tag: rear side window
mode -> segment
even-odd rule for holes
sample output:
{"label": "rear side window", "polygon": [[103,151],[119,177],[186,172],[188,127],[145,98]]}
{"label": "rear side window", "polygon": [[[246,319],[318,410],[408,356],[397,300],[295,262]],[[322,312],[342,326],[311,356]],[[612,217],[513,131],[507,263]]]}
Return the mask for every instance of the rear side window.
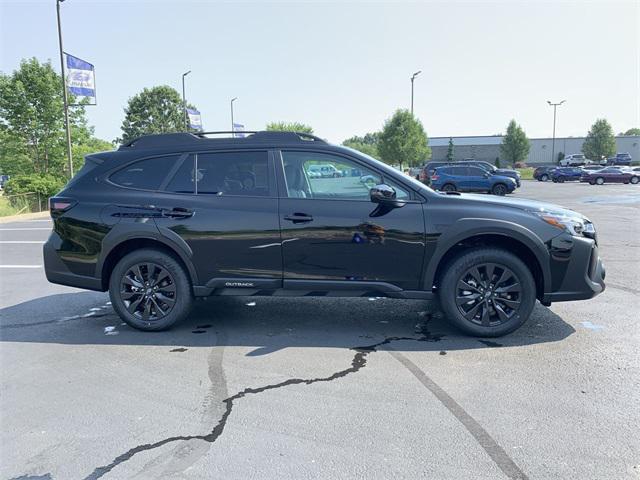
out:
{"label": "rear side window", "polygon": [[239,151],[235,152],[201,153],[195,154],[196,174],[196,194],[202,194],[256,196],[270,196],[269,183],[268,153],[264,151]]}
{"label": "rear side window", "polygon": [[179,159],[181,155],[170,155],[166,156],[150,158],[130,164],[114,173],[109,177],[110,181],[118,185],[125,187],[146,190],[157,190],[172,168]]}

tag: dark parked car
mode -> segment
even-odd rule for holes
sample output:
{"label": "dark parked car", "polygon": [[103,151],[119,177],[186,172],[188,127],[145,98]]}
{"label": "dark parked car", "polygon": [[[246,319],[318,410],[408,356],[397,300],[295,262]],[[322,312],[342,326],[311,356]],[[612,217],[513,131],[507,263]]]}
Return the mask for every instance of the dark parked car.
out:
{"label": "dark parked car", "polygon": [[551,179],[551,175],[554,170],[559,167],[553,166],[541,166],[534,169],[533,178],[539,181],[545,182]]}
{"label": "dark parked car", "polygon": [[457,164],[454,166],[445,166],[436,168],[431,178],[431,184],[432,188],[446,192],[451,192],[455,191],[464,192],[475,192],[490,193],[501,196],[513,192],[516,187],[515,181],[511,178],[497,175],[493,175],[478,167]]}
{"label": "dark parked car", "polygon": [[[246,138],[207,138],[207,134],[177,133],[142,137],[122,145],[118,150],[88,155],[81,171],[49,202],[54,227],[44,247],[45,272],[50,282],[110,293],[113,308],[128,325],[144,330],[162,330],[187,316],[194,298],[212,295],[371,296],[428,300],[438,298],[448,320],[471,335],[498,336],[514,331],[528,319],[537,299],[543,303],[591,298],[603,291],[605,274],[593,224],[581,214],[553,205],[530,201],[452,192],[440,194],[377,160],[345,147],[331,145],[314,136],[289,132],[247,132]],[[309,178],[309,165],[333,165],[339,172],[353,168],[377,180],[371,187],[359,177]]]}
{"label": "dark parked car", "polygon": [[607,165],[616,165],[627,166],[631,165],[632,159],[631,155],[628,153],[618,153],[613,157],[609,157],[607,160]]}
{"label": "dark parked car", "polygon": [[554,169],[551,173],[551,178],[553,182],[559,183],[563,183],[566,181],[580,181],[581,178],[584,172],[583,168],[575,167],[561,167]]}
{"label": "dark parked car", "polygon": [[454,166],[462,164],[467,165],[472,165],[481,168],[488,173],[512,178],[516,183],[517,188],[521,185],[521,178],[520,173],[515,170],[505,169],[499,169],[493,165],[487,162],[470,159],[466,159],[460,162],[450,162],[436,161],[428,162],[425,166],[417,179],[430,186],[430,180],[436,168],[444,166]]}
{"label": "dark parked car", "polygon": [[597,171],[584,171],[580,179],[580,182],[586,182],[592,185],[596,184],[601,185],[605,183],[623,183],[627,184],[630,183],[637,184],[640,180],[640,176],[636,173],[624,170],[622,167],[609,166]]}

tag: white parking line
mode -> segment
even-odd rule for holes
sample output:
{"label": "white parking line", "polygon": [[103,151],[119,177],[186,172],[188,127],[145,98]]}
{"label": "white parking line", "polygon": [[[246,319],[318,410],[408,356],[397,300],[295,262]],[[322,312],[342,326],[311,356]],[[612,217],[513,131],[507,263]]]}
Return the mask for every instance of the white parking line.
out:
{"label": "white parking line", "polygon": [[26,227],[22,228],[0,228],[0,231],[18,231],[37,230],[51,230],[51,228],[47,227]]}
{"label": "white parking line", "polygon": [[9,240],[11,241],[0,240],[0,244],[43,244],[46,242],[44,241],[17,241]]}
{"label": "white parking line", "polygon": [[42,268],[42,265],[0,265],[0,269],[1,268],[17,269],[24,268],[31,269]]}

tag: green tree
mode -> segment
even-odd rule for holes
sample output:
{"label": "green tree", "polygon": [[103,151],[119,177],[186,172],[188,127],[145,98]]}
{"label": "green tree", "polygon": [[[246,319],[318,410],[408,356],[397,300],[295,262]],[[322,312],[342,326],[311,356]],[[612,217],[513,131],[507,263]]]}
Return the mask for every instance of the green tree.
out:
{"label": "green tree", "polygon": [[[61,78],[53,69],[50,62],[40,63],[36,58],[21,61],[20,67],[10,75],[0,74],[0,173],[14,176],[36,174],[64,177],[67,163]],[[73,151],[77,152],[78,158],[74,163],[76,170],[82,166],[80,155],[95,147],[103,148],[112,146],[93,137],[93,129],[87,125],[84,106],[75,106],[70,108],[70,122]],[[71,95],[69,103],[75,103],[75,98]]]}
{"label": "green tree", "polygon": [[616,154],[616,147],[615,138],[612,127],[606,119],[597,119],[589,131],[582,147],[582,151],[587,158],[598,161],[599,160]]}
{"label": "green tree", "polygon": [[378,149],[381,159],[390,165],[399,164],[401,170],[403,165],[412,166],[420,165],[427,161],[431,155],[431,150],[428,144],[428,138],[420,121],[415,118],[409,111],[400,109],[396,111],[392,117],[386,121],[382,131],[379,136]]}
{"label": "green tree", "polygon": [[378,148],[379,132],[366,133],[365,136],[354,136],[347,139],[341,144],[343,145],[359,151],[376,159],[380,159]]}
{"label": "green tree", "polygon": [[503,159],[504,158],[513,165],[517,162],[524,162],[530,150],[530,143],[522,127],[519,125],[512,119],[508,125],[506,134],[504,137],[500,148]]}
{"label": "green tree", "polygon": [[453,162],[454,158],[454,146],[453,142],[452,137],[450,137],[448,146],[447,155],[446,154],[447,161],[452,162]]}
{"label": "green tree", "polygon": [[627,131],[622,134],[624,135],[640,135],[640,128],[635,128],[635,127],[627,130]]}
{"label": "green tree", "polygon": [[286,131],[304,133],[313,134],[313,129],[311,126],[298,122],[287,122],[282,121],[278,122],[272,122],[267,124],[265,128],[268,131]]}
{"label": "green tree", "polygon": [[[148,88],[144,88],[142,92],[129,99],[125,112],[125,117],[121,125],[122,137],[116,140],[120,143],[124,143],[143,135],[179,132],[186,130],[185,120],[182,100],[180,94],[173,88],[165,85]],[[195,109],[195,105],[187,104],[188,108]]]}

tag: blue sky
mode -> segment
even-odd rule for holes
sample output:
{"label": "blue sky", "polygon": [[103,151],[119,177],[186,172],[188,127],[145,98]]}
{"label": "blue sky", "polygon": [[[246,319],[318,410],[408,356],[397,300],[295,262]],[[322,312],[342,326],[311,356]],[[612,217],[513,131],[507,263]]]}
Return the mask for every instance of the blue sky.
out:
{"label": "blue sky", "polygon": [[[617,133],[640,124],[640,1],[565,2],[511,1],[493,2],[260,2],[67,0],[62,4],[65,50],[96,65],[98,106],[86,109],[99,137],[111,140],[119,135],[126,100],[145,87],[166,84],[181,90],[181,73],[192,70],[187,79],[187,98],[201,110],[205,130],[225,130],[230,128],[229,100],[236,95],[235,118],[249,129],[262,129],[267,121],[300,121],[312,125],[316,133],[335,142],[379,129],[396,108],[410,108],[410,75],[417,70],[424,72],[415,81],[415,112],[430,136],[487,135],[503,132],[512,117],[522,124],[530,137],[551,136],[552,110],[545,100],[568,100],[558,111],[557,136],[583,136],[596,118],[606,117]],[[0,71],[11,73],[23,58],[51,59],[57,71],[59,67],[54,1],[0,0]]]}

